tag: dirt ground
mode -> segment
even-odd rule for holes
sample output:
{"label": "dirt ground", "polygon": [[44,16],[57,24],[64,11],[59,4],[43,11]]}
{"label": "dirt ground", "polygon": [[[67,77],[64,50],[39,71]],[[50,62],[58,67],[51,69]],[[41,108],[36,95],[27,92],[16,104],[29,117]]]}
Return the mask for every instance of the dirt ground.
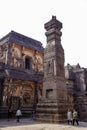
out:
{"label": "dirt ground", "polygon": [[19,123],[16,122],[16,119],[12,119],[9,121],[5,119],[4,120],[0,120],[0,130],[87,130],[87,122],[79,122],[79,126],[78,126],[75,124],[74,126],[66,124],[60,124],[46,123],[37,122],[31,119],[21,119]]}

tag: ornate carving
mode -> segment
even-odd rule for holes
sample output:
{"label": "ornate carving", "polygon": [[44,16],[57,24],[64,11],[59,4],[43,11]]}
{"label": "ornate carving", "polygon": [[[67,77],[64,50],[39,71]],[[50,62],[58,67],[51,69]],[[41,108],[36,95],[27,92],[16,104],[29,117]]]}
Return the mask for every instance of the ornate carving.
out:
{"label": "ornate carving", "polygon": [[20,51],[16,48],[13,46],[12,45],[11,52],[11,63],[9,63],[13,66],[17,67],[21,67],[22,63],[22,60],[20,56]]}
{"label": "ornate carving", "polygon": [[38,88],[38,100],[41,101],[42,99],[42,89]]}
{"label": "ornate carving", "polygon": [[6,56],[6,52],[4,47],[0,47],[0,61],[5,62]]}
{"label": "ornate carving", "polygon": [[34,92],[33,88],[29,83],[29,87],[27,86],[23,88],[23,102],[24,106],[28,106],[32,104],[34,101]]}
{"label": "ornate carving", "polygon": [[54,74],[54,61],[53,60],[49,60],[48,62],[47,60],[45,67],[46,65],[46,72],[47,76],[49,74]]}

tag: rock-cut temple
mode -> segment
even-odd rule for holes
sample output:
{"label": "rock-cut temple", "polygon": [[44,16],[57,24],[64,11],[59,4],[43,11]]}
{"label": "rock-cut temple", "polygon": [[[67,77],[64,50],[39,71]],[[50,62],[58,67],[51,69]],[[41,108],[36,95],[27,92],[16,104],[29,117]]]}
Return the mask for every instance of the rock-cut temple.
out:
{"label": "rock-cut temple", "polygon": [[[76,108],[79,113],[79,119],[87,119],[87,68],[84,68],[79,65],[80,64],[74,65],[67,64],[64,68],[64,71],[60,71],[63,70],[63,66],[61,66],[61,64],[63,65],[64,59],[63,55],[65,54],[61,53],[62,49],[56,53],[56,57],[59,58],[57,62],[53,62],[52,60],[48,60],[50,56],[53,56],[54,60],[56,60],[55,56],[55,52],[54,50],[56,50],[58,45],[55,46],[55,48],[51,48],[51,45],[54,45],[58,39],[59,39],[62,34],[63,33],[56,31],[61,29],[60,28],[56,28],[57,20],[55,16],[52,16],[52,18],[45,26],[46,31],[45,35],[47,36],[47,43],[50,45],[46,44],[46,48],[44,49],[41,42],[32,38],[25,36],[24,35],[14,31],[12,31],[5,36],[0,39],[0,118],[6,117],[8,108],[10,107],[15,111],[19,107],[21,108],[24,116],[28,116],[33,112],[31,111],[36,111],[39,103],[43,100],[48,101],[49,98],[56,99],[57,95],[51,95],[52,90],[54,90],[55,86],[47,91],[46,90],[48,86],[54,84],[52,81],[53,74],[59,76],[58,79],[63,76],[65,76],[61,79],[65,81],[64,82],[63,85],[65,85],[66,90],[65,89],[61,89],[60,88],[57,90],[60,95],[63,99],[64,100],[64,94],[67,101],[67,110],[69,106],[71,109]],[[51,42],[52,38],[56,38],[55,42]],[[63,84],[59,81],[55,84]],[[56,27],[55,36],[53,29],[55,29]],[[44,66],[47,61],[47,67]],[[57,66],[53,68],[53,64]],[[59,26],[61,26],[62,28],[62,26],[61,22]],[[65,94],[65,90],[67,93],[67,95]],[[46,50],[47,46],[49,46],[49,47]],[[61,86],[61,88],[64,87],[61,85]],[[50,80],[51,82],[52,84],[50,84]],[[47,82],[49,85],[47,86]],[[46,80],[46,82],[43,81]],[[55,20],[55,25],[54,23]],[[48,52],[51,51],[50,53]],[[57,69],[58,71],[55,70]]]}

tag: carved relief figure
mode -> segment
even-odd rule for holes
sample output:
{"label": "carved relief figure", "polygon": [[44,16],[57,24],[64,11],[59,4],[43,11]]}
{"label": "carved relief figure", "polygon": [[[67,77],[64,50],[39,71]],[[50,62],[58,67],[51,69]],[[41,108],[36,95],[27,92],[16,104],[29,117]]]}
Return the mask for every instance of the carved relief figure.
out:
{"label": "carved relief figure", "polygon": [[12,65],[14,65],[16,67],[20,67],[21,66],[20,55],[20,50],[16,48],[15,49],[13,45],[11,52],[12,54],[11,66]]}
{"label": "carved relief figure", "polygon": [[53,73],[54,66],[54,62],[51,60],[52,61],[48,61],[46,64],[46,70],[47,74],[52,73]]}
{"label": "carved relief figure", "polygon": [[39,59],[38,57],[37,62],[37,67],[39,71],[42,71],[43,69],[43,65],[40,57]]}
{"label": "carved relief figure", "polygon": [[4,90],[3,94],[4,92],[3,97],[3,106],[6,106],[7,96],[7,86],[6,88],[5,86]]}
{"label": "carved relief figure", "polygon": [[38,88],[38,100],[41,101],[42,99],[42,89]]}
{"label": "carved relief figure", "polygon": [[1,62],[5,62],[6,57],[6,53],[5,48],[1,47],[0,48],[0,60]]}
{"label": "carved relief figure", "polygon": [[24,103],[26,104],[30,104],[31,98],[30,93],[29,92],[25,92],[23,96]]}
{"label": "carved relief figure", "polygon": [[30,85],[28,89],[28,86],[27,88],[25,87],[23,91],[24,91],[23,94],[24,92],[23,97],[23,101],[24,105],[27,105],[32,104],[33,98],[34,100],[34,94],[33,89]]}
{"label": "carved relief figure", "polygon": [[33,63],[34,63],[34,70],[37,71],[38,71],[38,61],[36,55]]}

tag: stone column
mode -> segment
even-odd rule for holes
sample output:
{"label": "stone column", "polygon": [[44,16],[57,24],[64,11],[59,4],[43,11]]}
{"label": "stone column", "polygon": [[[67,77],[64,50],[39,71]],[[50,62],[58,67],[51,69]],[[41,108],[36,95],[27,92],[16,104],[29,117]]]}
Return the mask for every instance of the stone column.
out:
{"label": "stone column", "polygon": [[64,63],[64,52],[63,48],[61,44],[61,39],[62,31],[61,33],[62,23],[57,20],[56,17],[57,16],[52,16],[52,19],[47,23],[44,26],[46,30],[46,32],[45,34],[47,38],[47,44],[44,53],[44,74],[43,91],[42,102],[40,102],[37,104],[37,108],[36,119],[48,122],[64,122],[66,121],[67,103],[67,91],[65,81]]}
{"label": "stone column", "polygon": [[11,55],[10,50],[10,45],[9,41],[6,45],[5,50],[6,56],[5,60],[5,64],[10,64]]}

